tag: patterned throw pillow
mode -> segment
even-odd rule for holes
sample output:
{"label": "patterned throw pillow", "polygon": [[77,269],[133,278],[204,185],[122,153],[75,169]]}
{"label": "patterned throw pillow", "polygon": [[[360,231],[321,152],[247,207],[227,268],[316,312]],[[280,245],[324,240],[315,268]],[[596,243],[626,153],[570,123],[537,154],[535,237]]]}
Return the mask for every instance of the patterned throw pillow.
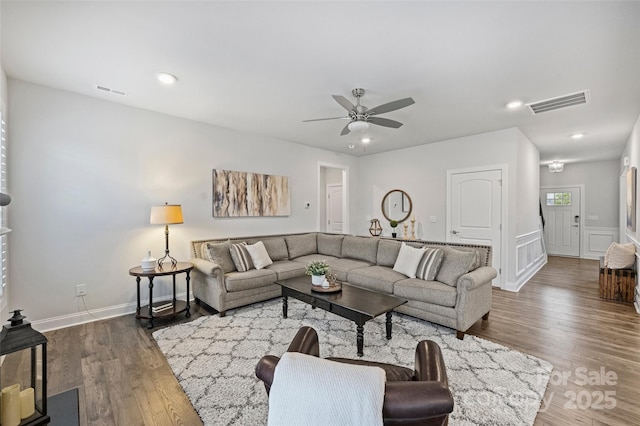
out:
{"label": "patterned throw pillow", "polygon": [[435,280],[435,278],[439,270],[443,257],[443,251],[440,249],[430,248],[426,248],[421,260],[417,268],[416,277],[424,280],[431,281]]}
{"label": "patterned throw pillow", "polygon": [[230,253],[236,268],[240,272],[244,272],[254,268],[254,266],[250,255],[246,247],[246,241],[241,243],[231,244],[230,247]]}

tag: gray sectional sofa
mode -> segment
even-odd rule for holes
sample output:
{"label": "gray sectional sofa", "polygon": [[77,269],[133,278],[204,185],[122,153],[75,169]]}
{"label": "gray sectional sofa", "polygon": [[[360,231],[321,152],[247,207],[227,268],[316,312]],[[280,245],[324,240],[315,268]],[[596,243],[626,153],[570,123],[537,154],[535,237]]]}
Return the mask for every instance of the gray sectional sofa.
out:
{"label": "gray sectional sofa", "polygon": [[[224,316],[227,310],[281,296],[281,289],[274,281],[304,275],[304,268],[310,261],[323,260],[327,262],[338,279],[348,284],[398,296],[410,300],[395,311],[455,329],[458,337],[462,339],[466,330],[481,318],[487,319],[491,306],[492,281],[496,276],[496,271],[491,266],[491,247],[467,244],[432,242],[417,240],[404,240],[311,232],[310,233],[288,234],[192,241],[191,245],[194,268],[192,274],[193,293],[197,303],[203,302]],[[411,277],[393,270],[402,242],[414,247],[442,248],[443,255],[439,271],[434,280],[429,281]],[[230,253],[231,244],[242,243],[253,244],[262,241],[273,263],[261,269],[238,271]]]}

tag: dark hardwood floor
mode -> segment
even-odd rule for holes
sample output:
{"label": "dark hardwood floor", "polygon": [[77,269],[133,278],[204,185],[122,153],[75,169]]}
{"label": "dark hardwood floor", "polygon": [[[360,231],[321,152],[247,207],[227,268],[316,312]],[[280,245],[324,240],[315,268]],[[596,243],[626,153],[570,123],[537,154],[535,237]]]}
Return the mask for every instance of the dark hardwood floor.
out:
{"label": "dark hardwood floor", "polygon": [[[476,323],[468,332],[473,334],[549,361],[555,366],[552,382],[548,386],[543,407],[536,420],[536,425],[640,425],[640,317],[632,305],[601,300],[598,291],[598,261],[551,257],[548,264],[518,293],[494,289],[492,310],[489,320]],[[49,394],[53,395],[72,388],[79,388],[81,425],[113,425],[124,426],[147,425],[202,425],[201,421],[180,387],[148,330],[140,326],[132,315],[46,332],[48,338]],[[1,373],[6,374],[17,371],[20,360],[8,356]],[[194,304],[195,311],[190,320],[210,313]],[[157,328],[177,322],[159,323]],[[604,378],[608,383],[596,383]],[[612,373],[617,376],[613,385]],[[615,403],[615,408],[605,408]]]}

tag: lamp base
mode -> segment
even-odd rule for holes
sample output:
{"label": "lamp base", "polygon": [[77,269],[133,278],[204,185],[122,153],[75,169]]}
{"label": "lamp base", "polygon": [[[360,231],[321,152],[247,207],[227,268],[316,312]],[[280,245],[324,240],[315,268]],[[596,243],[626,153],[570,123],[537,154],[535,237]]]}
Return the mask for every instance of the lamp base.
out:
{"label": "lamp base", "polygon": [[171,267],[174,268],[177,266],[177,260],[171,256],[170,256],[168,251],[166,251],[164,256],[160,258],[157,260],[158,268],[161,269],[163,268],[163,263],[167,260],[171,262]]}

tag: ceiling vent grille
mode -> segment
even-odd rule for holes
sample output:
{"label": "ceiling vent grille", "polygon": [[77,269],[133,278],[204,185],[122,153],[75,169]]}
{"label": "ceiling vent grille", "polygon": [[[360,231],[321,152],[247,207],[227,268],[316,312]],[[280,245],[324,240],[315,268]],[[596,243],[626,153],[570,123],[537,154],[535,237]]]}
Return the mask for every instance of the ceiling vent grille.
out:
{"label": "ceiling vent grille", "polygon": [[579,92],[565,95],[549,99],[527,104],[530,110],[534,115],[546,112],[565,108],[578,105],[585,104],[590,102],[590,95],[589,90]]}
{"label": "ceiling vent grille", "polygon": [[126,92],[113,89],[103,86],[99,85],[95,85],[96,89],[102,91],[109,93],[111,93],[124,96],[126,95]]}

